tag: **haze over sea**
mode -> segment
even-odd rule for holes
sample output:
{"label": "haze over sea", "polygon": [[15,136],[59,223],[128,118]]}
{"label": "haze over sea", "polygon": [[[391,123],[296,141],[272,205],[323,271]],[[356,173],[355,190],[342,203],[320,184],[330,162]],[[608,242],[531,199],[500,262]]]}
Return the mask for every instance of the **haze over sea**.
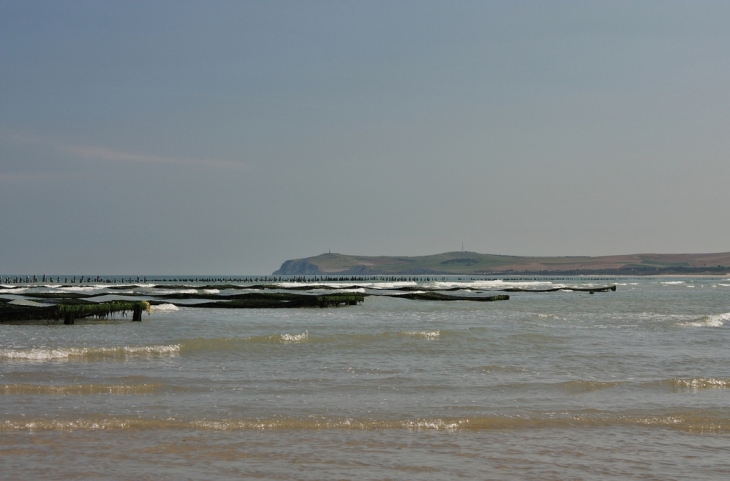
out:
{"label": "haze over sea", "polygon": [[[730,480],[730,294],[730,188],[730,3],[707,0],[519,0],[368,0],[215,0],[0,0],[0,479],[285,479]],[[359,280],[266,280],[240,273],[271,272],[280,267],[281,275],[354,274]],[[591,272],[615,277],[467,277],[560,270],[564,276]],[[125,273],[108,283],[87,273]],[[87,318],[128,309],[114,320]],[[510,296],[490,303],[469,297]],[[615,284],[616,291],[588,291]]]}
{"label": "haze over sea", "polygon": [[[538,289],[617,285],[616,292],[511,292],[508,302],[437,302],[370,296],[357,306],[321,309],[207,309],[160,303],[139,324],[117,319],[68,326],[6,325],[0,331],[0,449],[4,472],[18,478],[91,479],[171,478],[180,479],[533,479],[719,479],[727,476],[730,427],[730,277],[584,278],[487,279],[448,278],[444,280],[331,282],[328,286],[375,294],[403,294],[395,288],[412,287],[474,297],[509,288]],[[113,284],[1,286],[0,297],[17,300],[31,292],[106,293],[153,300],[155,294],[176,292],[210,294],[199,282],[165,289],[158,284],[127,284],[127,290]],[[319,284],[311,293],[329,292]],[[281,282],[279,288],[293,287],[295,283]],[[218,290],[223,296],[237,291]]]}

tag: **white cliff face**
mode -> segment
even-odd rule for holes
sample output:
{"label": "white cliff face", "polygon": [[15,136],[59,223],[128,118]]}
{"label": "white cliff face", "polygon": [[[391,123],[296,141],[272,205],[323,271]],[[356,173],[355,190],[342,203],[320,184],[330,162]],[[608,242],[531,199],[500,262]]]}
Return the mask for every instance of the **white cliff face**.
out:
{"label": "white cliff face", "polygon": [[314,275],[323,274],[323,273],[318,266],[310,262],[306,259],[298,259],[294,260],[286,260],[281,266],[279,270],[275,271],[272,275]]}

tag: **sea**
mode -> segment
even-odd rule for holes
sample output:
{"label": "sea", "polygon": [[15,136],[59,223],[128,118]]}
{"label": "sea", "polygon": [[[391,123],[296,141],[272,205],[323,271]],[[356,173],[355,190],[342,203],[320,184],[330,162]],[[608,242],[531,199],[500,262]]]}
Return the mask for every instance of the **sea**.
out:
{"label": "sea", "polygon": [[[730,277],[506,277],[500,278],[414,277],[395,280],[367,279],[340,281],[277,280],[270,289],[303,293],[353,292],[395,295],[422,290],[462,296],[510,295],[509,300],[492,302],[419,300],[373,295],[360,304],[334,308],[262,309],[195,308],[191,303],[157,303],[138,323],[125,316],[66,325],[0,325],[0,479],[177,479],[538,480],[711,480],[730,479]],[[30,292],[75,292],[153,300],[162,293],[241,293],[233,288],[212,289],[208,282],[52,284],[0,284],[0,297],[18,303]],[[569,288],[589,289],[615,285],[617,290],[592,293]]]}

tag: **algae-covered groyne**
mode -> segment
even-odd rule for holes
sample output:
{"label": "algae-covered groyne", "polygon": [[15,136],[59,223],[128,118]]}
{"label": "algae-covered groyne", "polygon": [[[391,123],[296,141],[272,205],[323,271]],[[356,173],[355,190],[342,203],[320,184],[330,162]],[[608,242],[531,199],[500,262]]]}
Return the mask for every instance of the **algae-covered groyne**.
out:
{"label": "algae-covered groyne", "polygon": [[[356,305],[364,301],[366,295],[360,294],[307,295],[303,294],[281,293],[254,293],[234,296],[207,296],[218,301],[189,305],[189,307],[206,308],[222,308],[235,309],[258,308],[292,308],[315,307],[321,308]],[[168,299],[173,299],[177,296],[159,296]]]}
{"label": "algae-covered groyne", "polygon": [[509,300],[509,295],[485,296],[464,296],[446,295],[435,292],[424,292],[422,293],[394,294],[389,295],[390,297],[403,298],[413,300],[444,301],[467,301],[488,302]]}
{"label": "algae-covered groyne", "polygon": [[591,294],[616,291],[616,285],[601,285],[581,279],[580,285],[558,284],[549,279],[510,281],[495,280],[483,277],[458,277],[446,279],[429,276],[341,276],[334,278],[323,276],[264,277],[243,278],[243,282],[232,278],[224,279],[225,283],[213,284],[176,279],[172,282],[129,284],[107,283],[105,279],[99,278],[99,283],[80,286],[72,284],[53,285],[36,282],[0,286],[4,298],[0,298],[0,323],[25,323],[74,324],[80,321],[94,322],[127,320],[142,321],[143,311],[189,309],[266,309],[331,308],[358,306],[369,298],[398,299],[403,302],[455,302],[484,303],[509,300],[511,295],[545,295],[549,293],[571,292]]}
{"label": "algae-covered groyne", "polygon": [[[142,311],[150,312],[153,304],[161,304],[159,300],[148,301],[144,300],[134,301],[117,300],[99,303],[88,300],[99,296],[72,293],[66,298],[63,293],[30,293],[26,297],[56,302],[52,305],[38,305],[34,302],[26,303],[14,303],[7,299],[0,299],[0,323],[19,323],[74,324],[76,320],[92,318],[109,320],[120,314],[123,319],[129,311],[132,315],[132,321],[142,321]],[[202,301],[183,306],[199,308],[249,309],[256,308],[292,308],[315,307],[321,308],[356,305],[363,302],[366,296],[362,294],[348,293],[338,293],[326,295],[314,295],[287,293],[254,293],[238,295],[221,295],[201,293],[199,294],[161,294],[155,297],[168,300],[172,304],[176,299],[197,300]]]}
{"label": "algae-covered groyne", "polygon": [[62,323],[67,325],[74,324],[77,319],[95,318],[100,319],[110,319],[118,314],[125,317],[128,312],[132,313],[132,321],[140,322],[142,318],[142,311],[150,311],[150,304],[145,301],[119,301],[96,303],[80,301],[74,302],[70,299],[52,306],[40,306],[17,304],[6,302],[0,304],[0,323],[27,323],[31,322],[51,324]]}

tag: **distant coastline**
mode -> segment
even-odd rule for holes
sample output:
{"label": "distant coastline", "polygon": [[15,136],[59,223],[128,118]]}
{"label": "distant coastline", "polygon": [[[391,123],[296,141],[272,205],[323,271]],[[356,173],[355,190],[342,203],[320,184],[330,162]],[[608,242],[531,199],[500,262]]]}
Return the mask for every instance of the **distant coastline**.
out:
{"label": "distant coastline", "polygon": [[513,256],[486,254],[464,251],[455,251],[427,256],[362,256],[328,253],[306,258],[287,260],[271,275],[558,275],[565,276],[588,275],[654,276],[659,275],[730,275],[730,252],[702,254],[640,254],[590,257],[586,256],[544,257]]}

